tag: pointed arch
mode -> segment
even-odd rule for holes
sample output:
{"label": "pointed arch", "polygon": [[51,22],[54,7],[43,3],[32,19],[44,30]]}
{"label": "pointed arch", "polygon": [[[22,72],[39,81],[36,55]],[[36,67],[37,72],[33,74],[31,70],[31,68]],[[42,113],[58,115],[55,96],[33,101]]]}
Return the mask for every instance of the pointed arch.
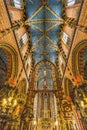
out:
{"label": "pointed arch", "polygon": [[[35,68],[34,70],[36,71],[35,71],[33,76],[35,77],[33,78],[33,86],[34,86],[34,89],[37,89],[36,85],[37,86],[38,83],[39,82],[39,85],[42,85],[43,86],[43,84],[46,84],[46,82],[44,82],[45,80],[44,80],[44,76],[42,76],[42,79],[41,76],[39,77],[39,73],[38,73],[40,68],[43,64],[44,66],[48,66],[51,69],[49,70],[52,74],[51,76],[53,77],[51,78],[52,80],[51,80],[53,83],[50,82],[50,84],[48,83],[51,88],[52,85],[53,84],[54,87],[54,89],[57,89],[58,84],[57,83],[58,82],[58,72],[57,72],[57,69],[56,66],[54,64],[46,60],[44,60],[36,64],[34,68]],[[50,80],[50,74],[47,74],[48,75],[48,79],[47,80]],[[44,74],[44,68],[42,70]],[[37,78],[39,78],[37,79]],[[48,72],[47,73],[48,73]],[[43,81],[42,81],[43,80]],[[40,82],[39,81],[40,81]],[[49,81],[48,81],[49,82]],[[50,88],[49,89],[50,89]]]}
{"label": "pointed arch", "polygon": [[72,53],[72,69],[75,76],[80,75],[84,78],[82,79],[86,79],[87,81],[87,76],[86,78],[87,75],[85,75],[85,72],[87,72],[87,66],[86,68],[87,64],[87,40],[83,40],[85,41],[82,41],[79,43],[77,45],[74,49]]}
{"label": "pointed arch", "polygon": [[[9,60],[11,61],[11,64],[9,64],[9,66],[11,70],[11,74],[10,77],[14,77],[15,78],[17,76],[17,73],[18,73],[18,55],[16,51],[11,45],[9,45],[8,43],[0,43],[0,48],[4,49],[7,54],[7,57],[8,57],[8,63],[10,63]],[[9,58],[11,58],[9,59]],[[9,55],[8,55],[9,54]]]}

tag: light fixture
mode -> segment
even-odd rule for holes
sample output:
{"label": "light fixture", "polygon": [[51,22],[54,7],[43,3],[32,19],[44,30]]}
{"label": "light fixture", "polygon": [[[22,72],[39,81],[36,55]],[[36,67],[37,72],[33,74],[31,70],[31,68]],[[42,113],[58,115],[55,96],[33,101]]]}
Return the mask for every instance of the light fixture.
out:
{"label": "light fixture", "polygon": [[55,124],[55,126],[58,126],[58,121],[56,121]]}
{"label": "light fixture", "polygon": [[82,108],[83,107],[84,109],[84,101],[81,101],[80,103]]}
{"label": "light fixture", "polygon": [[2,101],[2,105],[3,107],[7,104],[7,100],[4,98]]}
{"label": "light fixture", "polygon": [[6,94],[8,95],[4,95],[6,96],[2,99],[0,107],[1,111],[0,112],[0,116],[2,120],[3,118],[6,119],[6,120],[11,118],[15,107],[16,107],[18,103],[17,104],[17,100],[15,96],[10,95]]}
{"label": "light fixture", "polygon": [[17,100],[15,99],[12,98],[14,97],[8,97],[10,98],[6,98],[2,99],[2,104],[3,108],[5,106],[12,106],[10,107],[14,106],[14,108],[17,104]]}
{"label": "light fixture", "polygon": [[37,123],[36,121],[33,122],[35,126]]}
{"label": "light fixture", "polygon": [[17,104],[17,100],[15,99],[13,103],[14,108]]}

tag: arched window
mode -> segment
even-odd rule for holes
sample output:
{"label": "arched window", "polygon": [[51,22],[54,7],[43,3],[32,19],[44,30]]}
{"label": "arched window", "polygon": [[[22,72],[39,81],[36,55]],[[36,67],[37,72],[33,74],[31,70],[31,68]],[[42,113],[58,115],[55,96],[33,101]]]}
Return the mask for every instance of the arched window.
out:
{"label": "arched window", "polygon": [[23,0],[6,0],[6,2],[8,5],[15,6],[15,7],[20,9],[23,8]]}
{"label": "arched window", "polygon": [[8,63],[6,53],[4,50],[5,49],[0,48],[0,85],[3,84],[6,79],[7,73]]}
{"label": "arched window", "polygon": [[69,6],[74,5],[76,0],[67,0],[67,5]]}
{"label": "arched window", "polygon": [[26,33],[25,32],[21,39],[19,43],[19,47],[21,47],[27,43],[28,39],[28,34]]}
{"label": "arched window", "polygon": [[83,41],[79,43],[75,48],[72,53],[72,61],[73,65],[72,63],[73,71],[73,72],[75,76],[80,76],[78,75],[83,76],[81,77],[85,80],[87,80],[87,41]]}
{"label": "arched window", "polygon": [[67,6],[71,6],[84,0],[67,0]]}
{"label": "arched window", "polygon": [[4,81],[9,81],[7,80],[11,77],[12,71],[12,56],[10,52],[6,49],[2,47],[2,49],[0,46],[0,85],[4,83],[6,82]]}
{"label": "arched window", "polygon": [[71,40],[68,35],[64,32],[62,32],[62,39],[64,43],[70,46],[71,42]]}
{"label": "arched window", "polygon": [[84,77],[87,81],[87,48],[85,48],[84,53],[84,57],[83,61],[84,63]]}
{"label": "arched window", "polygon": [[83,78],[87,80],[87,47],[84,47],[84,48],[80,50],[79,55],[79,69],[80,73],[83,77]]}

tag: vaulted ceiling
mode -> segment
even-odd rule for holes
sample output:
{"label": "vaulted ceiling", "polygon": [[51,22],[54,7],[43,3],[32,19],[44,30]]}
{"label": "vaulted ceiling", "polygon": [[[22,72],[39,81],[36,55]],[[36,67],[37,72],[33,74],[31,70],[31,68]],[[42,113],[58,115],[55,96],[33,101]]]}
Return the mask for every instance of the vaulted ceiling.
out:
{"label": "vaulted ceiling", "polygon": [[60,27],[60,22],[61,18],[60,17],[62,14],[62,4],[60,0],[56,0],[55,2],[51,0],[44,2],[40,0],[31,0],[33,1],[26,0],[26,6],[27,16],[30,22],[30,30],[32,38],[31,44],[34,51],[34,63],[36,64],[41,61],[43,60],[47,60],[55,64],[56,64],[56,51],[58,47],[58,34]]}
{"label": "vaulted ceiling", "polygon": [[[56,1],[50,0],[31,0],[26,0],[26,10],[28,21],[30,25],[29,30],[31,34],[31,44],[33,52],[34,61],[34,65],[35,65],[40,62],[45,60],[50,62],[54,64],[56,66],[57,55],[58,45],[58,40],[59,36],[58,34],[60,30],[60,25],[62,21],[61,17],[62,15],[62,4],[61,0],[54,0]],[[50,65],[46,65],[45,62],[43,65],[39,66],[38,71],[38,76],[36,77],[42,77],[37,79],[38,87],[41,86],[40,90],[42,88],[43,88],[44,85],[47,84],[48,88],[50,84],[50,90],[53,86],[53,84],[54,80],[52,76],[52,69]]]}

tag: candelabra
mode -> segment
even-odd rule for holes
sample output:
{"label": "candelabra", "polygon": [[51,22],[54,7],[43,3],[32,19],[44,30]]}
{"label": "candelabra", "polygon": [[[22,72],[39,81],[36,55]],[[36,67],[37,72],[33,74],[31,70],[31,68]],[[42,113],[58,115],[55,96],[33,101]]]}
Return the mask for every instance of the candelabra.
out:
{"label": "candelabra", "polygon": [[6,85],[7,86],[4,86],[6,90],[6,94],[3,90],[3,93],[5,93],[4,96],[1,97],[0,102],[0,124],[1,130],[4,130],[4,127],[7,125],[5,124],[9,122],[12,121],[13,117],[13,114],[14,110],[18,103],[17,102],[17,97],[16,99],[14,88],[13,90],[10,86]]}

